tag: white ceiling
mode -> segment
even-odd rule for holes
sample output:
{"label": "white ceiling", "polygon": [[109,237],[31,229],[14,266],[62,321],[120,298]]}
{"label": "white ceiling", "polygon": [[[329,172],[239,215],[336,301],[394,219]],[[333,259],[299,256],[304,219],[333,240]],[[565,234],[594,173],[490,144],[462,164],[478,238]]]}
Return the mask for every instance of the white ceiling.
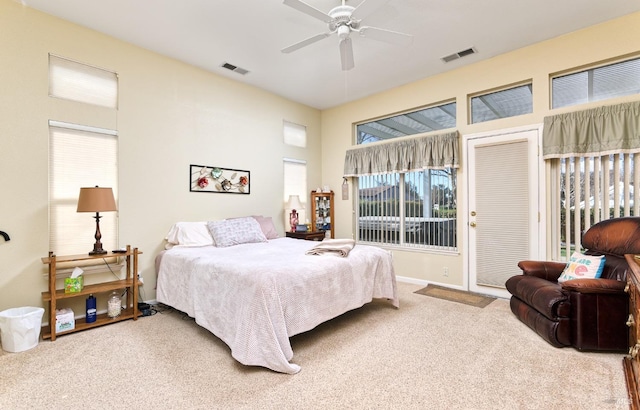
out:
{"label": "white ceiling", "polygon": [[[256,86],[295,101],[320,109],[328,108],[443,72],[640,10],[639,0],[391,0],[363,20],[364,25],[412,34],[415,38],[410,46],[397,46],[352,34],[355,68],[349,71],[341,71],[337,37],[332,36],[289,54],[280,53],[282,48],[327,30],[326,24],[283,4],[280,0],[19,0],[25,5],[235,80]],[[478,53],[445,64],[440,58],[474,46]],[[304,0],[310,5],[325,12],[340,4],[340,0]],[[220,67],[225,62],[249,70],[244,76]],[[349,0],[347,4],[357,6],[362,0]]]}

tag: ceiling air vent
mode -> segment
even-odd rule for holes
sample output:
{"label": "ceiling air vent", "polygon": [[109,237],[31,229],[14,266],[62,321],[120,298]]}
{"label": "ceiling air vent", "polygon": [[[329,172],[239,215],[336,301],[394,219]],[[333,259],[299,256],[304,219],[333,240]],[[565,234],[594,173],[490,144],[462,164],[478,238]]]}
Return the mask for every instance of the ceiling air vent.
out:
{"label": "ceiling air vent", "polygon": [[447,63],[460,58],[473,54],[477,53],[478,52],[472,47],[447,56],[440,58],[443,62]]}
{"label": "ceiling air vent", "polygon": [[249,71],[247,70],[236,66],[225,62],[220,66],[222,67],[242,75],[246,75]]}

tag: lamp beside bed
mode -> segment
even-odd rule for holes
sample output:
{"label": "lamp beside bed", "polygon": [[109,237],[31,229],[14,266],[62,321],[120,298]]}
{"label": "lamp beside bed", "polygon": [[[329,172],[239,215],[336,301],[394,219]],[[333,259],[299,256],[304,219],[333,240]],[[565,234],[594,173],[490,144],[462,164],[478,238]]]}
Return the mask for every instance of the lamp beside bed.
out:
{"label": "lamp beside bed", "polygon": [[299,195],[290,195],[287,204],[287,208],[291,211],[289,215],[289,220],[290,224],[291,232],[296,232],[299,220],[299,216],[296,210],[303,210],[304,208],[300,200]]}

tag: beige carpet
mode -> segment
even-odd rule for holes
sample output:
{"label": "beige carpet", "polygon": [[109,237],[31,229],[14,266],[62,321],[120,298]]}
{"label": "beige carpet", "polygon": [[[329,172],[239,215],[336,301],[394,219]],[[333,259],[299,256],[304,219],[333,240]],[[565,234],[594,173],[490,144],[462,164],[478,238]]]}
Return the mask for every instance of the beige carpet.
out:
{"label": "beige carpet", "polygon": [[303,367],[298,375],[279,374],[262,368],[245,367],[235,361],[224,343],[177,312],[168,312],[61,337],[54,342],[44,341],[33,349],[20,353],[0,353],[0,409],[413,409],[627,409],[627,398],[620,354],[581,353],[571,348],[557,349],[550,346],[516,319],[510,311],[506,300],[498,299],[483,309],[415,294],[417,286],[399,282],[400,309],[395,309],[385,302],[375,302],[292,339],[294,362]]}
{"label": "beige carpet", "polygon": [[427,285],[429,286],[417,290],[415,293],[442,299],[454,302],[462,303],[471,306],[483,308],[496,299],[494,298],[475,293],[452,289],[431,284]]}

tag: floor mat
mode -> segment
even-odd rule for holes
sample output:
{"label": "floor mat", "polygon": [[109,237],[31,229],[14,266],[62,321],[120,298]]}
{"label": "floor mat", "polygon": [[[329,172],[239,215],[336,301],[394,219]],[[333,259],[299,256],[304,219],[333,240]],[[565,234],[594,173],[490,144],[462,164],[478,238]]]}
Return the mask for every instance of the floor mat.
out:
{"label": "floor mat", "polygon": [[492,302],[495,298],[473,293],[439,286],[431,284],[414,292],[415,293],[464,304],[477,307],[483,308]]}

